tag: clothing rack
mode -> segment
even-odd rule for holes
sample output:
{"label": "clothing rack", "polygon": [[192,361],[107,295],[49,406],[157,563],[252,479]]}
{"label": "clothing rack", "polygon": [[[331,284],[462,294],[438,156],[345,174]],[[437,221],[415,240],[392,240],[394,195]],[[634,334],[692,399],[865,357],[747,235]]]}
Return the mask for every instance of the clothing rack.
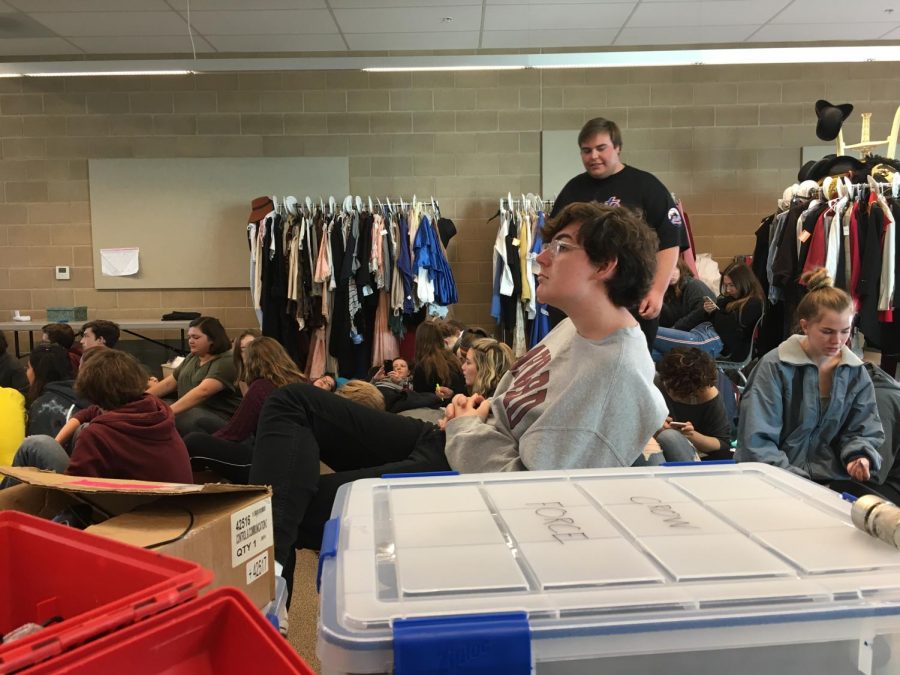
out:
{"label": "clothing rack", "polygon": [[379,197],[368,196],[364,199],[359,196],[348,195],[339,201],[331,194],[327,199],[320,195],[316,200],[307,195],[303,200],[298,200],[292,196],[284,197],[280,199],[276,196],[272,197],[274,209],[282,213],[286,210],[291,211],[287,200],[294,200],[290,203],[302,212],[309,213],[317,206],[325,212],[331,214],[339,210],[350,211],[354,210],[371,212],[377,207],[398,210],[414,206],[434,208],[436,214],[440,212],[439,202],[433,196],[426,200],[421,200],[415,195],[410,199],[405,200],[401,197],[394,201],[389,197],[382,201]]}
{"label": "clothing rack", "polygon": [[442,220],[437,199],[361,196],[303,198],[270,196],[253,200],[248,230],[251,298],[264,335],[278,339],[297,363],[310,375],[317,376],[326,370],[348,377],[364,377],[369,367],[396,356],[408,323],[424,312],[446,313],[448,306],[458,302],[457,288],[441,236],[452,237],[452,221]]}

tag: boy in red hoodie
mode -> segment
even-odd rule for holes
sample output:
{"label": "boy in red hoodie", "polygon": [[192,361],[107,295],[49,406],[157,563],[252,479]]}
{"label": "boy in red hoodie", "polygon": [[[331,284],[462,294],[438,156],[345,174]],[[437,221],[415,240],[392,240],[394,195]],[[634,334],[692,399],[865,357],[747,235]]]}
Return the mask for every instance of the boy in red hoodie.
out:
{"label": "boy in red hoodie", "polygon": [[[13,460],[13,466],[34,466],[71,475],[184,483],[192,483],[192,474],[187,449],[176,430],[172,410],[156,397],[145,393],[146,375],[135,357],[117,350],[90,350],[83,361],[75,383],[76,393],[95,404],[73,415],[54,440],[48,436],[33,436],[25,439]],[[71,455],[67,456],[62,444],[79,428]]]}

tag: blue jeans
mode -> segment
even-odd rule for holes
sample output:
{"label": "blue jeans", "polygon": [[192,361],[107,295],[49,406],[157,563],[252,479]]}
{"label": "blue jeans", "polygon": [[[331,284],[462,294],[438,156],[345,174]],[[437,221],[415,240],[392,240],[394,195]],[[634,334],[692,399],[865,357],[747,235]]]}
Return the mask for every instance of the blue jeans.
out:
{"label": "blue jeans", "polygon": [[[69,463],[69,456],[63,448],[53,437],[45,435],[34,435],[25,438],[19,447],[13,459],[12,466],[21,467],[33,467],[58,473],[64,473]],[[11,487],[20,481],[7,476],[0,484],[0,488]]]}
{"label": "blue jeans", "polygon": [[655,362],[660,361],[665,353],[677,347],[692,348],[698,348],[708,353],[714,358],[722,352],[723,346],[721,337],[717,334],[711,322],[703,322],[695,327],[690,331],[684,331],[663,327],[659,327],[651,350],[651,356]]}
{"label": "blue jeans", "polygon": [[661,431],[657,434],[656,438],[663,452],[666,462],[686,462],[695,461],[698,459],[695,446],[681,432],[675,429],[669,428]]}

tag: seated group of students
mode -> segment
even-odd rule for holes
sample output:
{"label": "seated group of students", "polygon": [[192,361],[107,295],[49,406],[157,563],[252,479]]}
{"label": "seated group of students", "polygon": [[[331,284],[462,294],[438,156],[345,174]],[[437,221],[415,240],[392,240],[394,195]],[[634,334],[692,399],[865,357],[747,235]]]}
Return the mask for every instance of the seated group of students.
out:
{"label": "seated group of students", "polygon": [[[189,455],[231,479],[272,486],[276,561],[290,582],[296,547],[318,548],[339,485],[382,474],[457,470],[463,473],[578,468],[629,467],[640,463],[653,436],[674,453],[698,451],[712,458],[731,455],[716,402],[714,350],[685,349],[685,342],[708,342],[702,331],[661,349],[658,375],[644,336],[631,312],[650,287],[656,264],[657,236],[629,209],[579,203],[570,205],[544,227],[537,292],[539,301],[562,309],[568,316],[515,364],[506,345],[430,320],[417,329],[416,364],[397,359],[375,372],[371,381],[386,405],[365,405],[334,393],[335,378],[329,374],[309,383],[276,341],[247,332],[231,345],[219,321],[206,316],[193,321],[188,333],[192,353],[173,375],[147,387],[146,375],[134,358],[114,350],[86,351],[75,384],[75,391],[95,405],[80,412],[56,436],[62,442],[84,421],[69,458],[56,452],[57,470],[85,471],[88,464],[76,459],[85,438],[130,458],[139,449],[146,454],[146,466],[102,467],[105,476],[190,481]],[[852,479],[866,482],[880,466],[879,448],[885,440],[870,375],[846,345],[854,310],[848,294],[832,287],[823,269],[803,277],[809,291],[798,307],[801,332],[759,361],[741,403],[736,460],[773,463],[820,482]],[[756,294],[740,267],[731,267],[723,279],[723,297],[701,307],[726,348],[734,355],[742,344],[727,342],[756,323]],[[410,390],[445,406],[437,424],[389,412]],[[159,434],[140,433],[143,444],[125,444],[106,431],[125,411]],[[179,398],[169,407],[156,398],[177,392]],[[322,461],[335,473],[319,475]]]}
{"label": "seated group of students", "polygon": [[[253,329],[244,331],[231,344],[221,323],[213,317],[199,317],[187,330],[191,353],[172,374],[158,382],[131,355],[114,349],[120,333],[115,323],[103,320],[87,323],[82,329],[82,344],[76,343],[74,330],[67,324],[45,324],[41,342],[32,350],[25,368],[10,355],[0,361],[1,375],[27,396],[28,412],[23,414],[27,436],[18,449],[12,463],[80,475],[190,483],[191,471],[208,469],[233,482],[248,482],[256,426],[266,398],[279,387],[311,381],[299,371],[281,344]],[[452,323],[428,320],[417,330],[419,365],[410,372],[409,363],[400,357],[374,371],[372,381],[343,380],[328,372],[310,382],[318,388],[378,410],[390,409],[389,402],[400,411],[417,407],[435,407],[457,391],[476,391],[488,395],[512,362],[512,350],[477,329],[464,331],[460,340]],[[171,393],[179,396],[173,401],[161,398]],[[453,335],[453,350],[446,348]],[[106,441],[98,445],[98,434]]]}

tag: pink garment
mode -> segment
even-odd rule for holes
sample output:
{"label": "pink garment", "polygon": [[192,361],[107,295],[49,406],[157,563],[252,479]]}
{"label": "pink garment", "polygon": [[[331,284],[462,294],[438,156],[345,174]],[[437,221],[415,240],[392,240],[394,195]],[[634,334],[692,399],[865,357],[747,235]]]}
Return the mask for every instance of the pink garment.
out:
{"label": "pink garment", "polygon": [[388,326],[388,319],[390,311],[387,293],[379,292],[379,299],[375,319],[371,365],[378,366],[385,360],[397,358],[399,354],[399,344],[396,338]]}
{"label": "pink garment", "polygon": [[327,347],[325,339],[325,331],[324,327],[319,327],[315,331],[311,341],[305,374],[312,380],[316,379],[326,372],[326,363]]}

